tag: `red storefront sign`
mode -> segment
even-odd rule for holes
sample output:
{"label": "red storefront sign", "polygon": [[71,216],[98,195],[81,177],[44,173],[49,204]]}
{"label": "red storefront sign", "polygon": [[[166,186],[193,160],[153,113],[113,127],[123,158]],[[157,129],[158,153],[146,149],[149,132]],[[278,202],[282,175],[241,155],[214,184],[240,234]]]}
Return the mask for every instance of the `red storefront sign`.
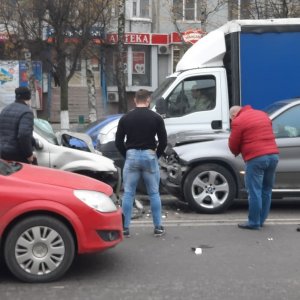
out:
{"label": "red storefront sign", "polygon": [[[196,29],[192,29],[184,32],[180,35],[177,31],[170,34],[141,33],[125,33],[124,40],[125,44],[154,45],[167,44],[182,43],[182,42],[181,35],[184,40],[185,42],[193,44],[203,36],[206,34],[201,30]],[[105,41],[109,44],[116,44],[118,41],[118,33],[107,33]],[[71,38],[65,38],[65,42],[73,43],[77,43],[78,39],[75,37]],[[101,39],[96,37],[93,38],[94,43],[101,44]],[[54,37],[49,37],[47,42],[54,42]]]}
{"label": "red storefront sign", "polygon": [[[177,32],[175,32],[171,33],[171,43],[182,43],[182,39],[187,43],[189,43],[193,44],[203,37],[206,33],[203,31],[199,29],[192,29],[181,33],[181,35]],[[182,36],[182,38],[180,37]]]}
{"label": "red storefront sign", "polygon": [[[150,44],[151,42],[151,34],[145,33],[126,33],[125,35],[124,42],[127,44]],[[118,37],[117,33],[110,33],[112,34],[107,34],[107,36],[106,41],[110,44],[114,44],[118,42]]]}

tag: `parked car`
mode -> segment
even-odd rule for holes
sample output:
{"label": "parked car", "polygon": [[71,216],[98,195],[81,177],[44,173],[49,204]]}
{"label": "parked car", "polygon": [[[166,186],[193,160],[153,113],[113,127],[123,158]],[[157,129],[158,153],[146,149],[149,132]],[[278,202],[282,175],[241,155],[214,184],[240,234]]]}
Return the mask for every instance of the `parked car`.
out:
{"label": "parked car", "polygon": [[[94,148],[96,146],[99,133],[100,130],[106,125],[112,121],[120,118],[121,114],[114,114],[112,115],[108,115],[101,118],[87,125],[82,128],[78,128],[77,132],[85,133],[91,137]],[[86,144],[81,142],[81,140],[76,138],[72,138],[69,142],[71,146],[77,149],[81,149],[86,150]]]}
{"label": "parked car", "polygon": [[[191,131],[170,135],[168,139],[169,143],[164,156],[160,160],[162,184],[167,191],[181,200],[188,203],[195,211],[203,213],[217,213],[224,212],[233,202],[235,198],[246,198],[246,193],[244,182],[244,163],[241,156],[235,157],[230,151],[228,147],[228,142],[229,132],[222,131],[213,133],[207,133]],[[276,102],[268,107],[264,110],[269,114],[273,124],[273,129],[280,152],[280,158],[276,173],[276,180],[274,185],[273,194],[273,198],[282,198],[292,196],[300,196],[300,117],[300,98]]]}
{"label": "parked car", "polygon": [[[120,185],[120,169],[115,165],[114,161],[104,156],[98,151],[94,149],[91,139],[87,134],[74,132],[66,132],[55,134],[51,125],[45,120],[35,118],[34,123],[34,137],[36,141],[36,149],[35,151],[39,165],[43,166],[81,174],[103,181],[113,186],[116,190]],[[71,146],[69,142],[74,137],[84,143],[87,151],[78,150]]]}
{"label": "parked car", "polygon": [[27,282],[46,282],[59,279],[70,267],[76,254],[102,251],[115,246],[122,241],[122,216],[120,208],[117,208],[113,200],[113,191],[110,186],[102,182],[85,176],[48,168],[13,162],[7,162],[0,160],[0,235],[1,247],[5,262],[12,273],[21,280]]}
{"label": "parked car", "polygon": [[119,117],[109,122],[99,130],[97,142],[95,148],[97,150],[107,157],[108,157],[115,161],[116,165],[121,168],[123,168],[124,164],[124,159],[118,150],[115,145],[115,138],[118,125],[120,119],[122,115],[119,116]]}

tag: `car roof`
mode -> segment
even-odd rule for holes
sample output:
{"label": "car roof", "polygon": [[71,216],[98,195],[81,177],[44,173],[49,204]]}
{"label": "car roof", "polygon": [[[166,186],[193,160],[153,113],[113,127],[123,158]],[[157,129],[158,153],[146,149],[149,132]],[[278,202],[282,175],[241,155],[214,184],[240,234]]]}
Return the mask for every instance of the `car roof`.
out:
{"label": "car roof", "polygon": [[277,101],[268,106],[263,110],[267,113],[268,113],[271,119],[272,120],[288,108],[300,104],[300,97],[298,98],[285,99]]}
{"label": "car roof", "polygon": [[93,122],[84,127],[80,130],[78,131],[83,132],[89,134],[90,131],[99,130],[107,124],[116,119],[121,117],[123,115],[121,114],[114,114],[110,115],[104,116]]}

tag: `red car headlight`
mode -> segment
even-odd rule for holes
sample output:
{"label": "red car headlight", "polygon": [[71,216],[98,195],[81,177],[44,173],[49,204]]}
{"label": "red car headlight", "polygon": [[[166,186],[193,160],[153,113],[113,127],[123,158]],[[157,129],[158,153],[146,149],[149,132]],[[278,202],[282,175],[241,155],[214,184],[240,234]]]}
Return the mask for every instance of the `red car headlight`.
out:
{"label": "red car headlight", "polygon": [[103,193],[95,191],[83,190],[74,190],[74,194],[77,198],[90,207],[101,212],[112,212],[117,211],[117,208],[113,201],[110,197]]}

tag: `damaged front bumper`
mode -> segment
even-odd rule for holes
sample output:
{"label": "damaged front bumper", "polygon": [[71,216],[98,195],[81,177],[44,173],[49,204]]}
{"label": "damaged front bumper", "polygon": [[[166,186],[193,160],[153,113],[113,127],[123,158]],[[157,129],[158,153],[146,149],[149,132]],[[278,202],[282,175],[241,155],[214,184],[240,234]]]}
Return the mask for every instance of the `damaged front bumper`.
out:
{"label": "damaged front bumper", "polygon": [[172,195],[182,200],[184,200],[182,186],[183,178],[185,173],[187,169],[187,167],[180,164],[177,159],[172,158],[168,156],[164,156],[159,159],[160,169],[161,183],[164,188]]}

